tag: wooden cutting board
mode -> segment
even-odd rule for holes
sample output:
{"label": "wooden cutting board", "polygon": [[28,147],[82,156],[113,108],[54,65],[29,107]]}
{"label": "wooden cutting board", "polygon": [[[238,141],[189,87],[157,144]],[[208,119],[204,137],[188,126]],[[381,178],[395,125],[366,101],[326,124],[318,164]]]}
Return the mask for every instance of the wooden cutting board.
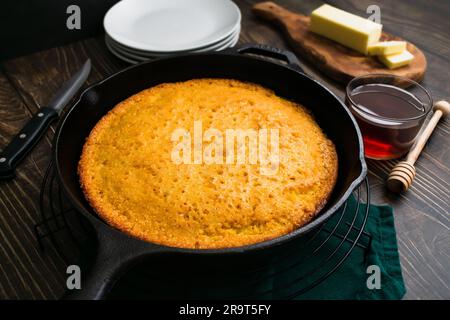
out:
{"label": "wooden cutting board", "polygon": [[[408,41],[407,48],[415,57],[411,65],[392,70],[385,67],[376,57],[366,56],[326,38],[315,34],[309,31],[310,18],[304,15],[292,12],[272,2],[263,2],[254,5],[253,12],[258,16],[273,23],[282,28],[295,52],[310,62],[316,67],[337,81],[345,84],[353,78],[362,75],[373,73],[378,73],[391,74],[405,77],[419,82],[423,77],[425,73],[427,65],[426,59],[422,51],[413,44]],[[382,33],[381,41],[394,40],[404,40],[388,33]]]}

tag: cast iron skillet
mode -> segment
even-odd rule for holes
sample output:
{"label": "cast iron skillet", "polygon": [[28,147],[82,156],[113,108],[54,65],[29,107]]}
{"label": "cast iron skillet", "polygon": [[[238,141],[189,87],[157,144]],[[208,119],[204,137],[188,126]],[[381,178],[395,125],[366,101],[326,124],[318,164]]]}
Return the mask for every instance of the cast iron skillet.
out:
{"label": "cast iron skillet", "polygon": [[[296,58],[292,53],[260,45],[247,45],[241,48],[215,53],[206,53],[175,56],[144,63],[125,69],[90,87],[82,94],[79,100],[67,113],[57,129],[54,146],[54,154],[57,171],[60,182],[68,198],[75,207],[90,223],[97,236],[98,251],[95,263],[87,276],[82,275],[82,290],[72,290],[66,297],[80,299],[103,299],[120,275],[141,259],[153,255],[166,253],[195,256],[194,260],[205,256],[247,255],[255,252],[276,250],[320,225],[333,215],[342,205],[364,178],[367,170],[363,154],[363,146],[360,131],[352,115],[337,97],[325,87],[304,73],[299,66]],[[308,224],[288,234],[268,241],[241,247],[212,250],[183,249],[161,246],[133,238],[109,226],[99,218],[87,202],[81,190],[77,173],[77,167],[83,145],[92,128],[112,107],[135,93],[161,83],[183,81],[197,78],[229,78],[257,83],[273,90],[280,96],[300,103],[310,109],[321,127],[336,145],[339,161],[338,179],[331,197],[317,218]],[[272,58],[271,60],[261,58],[261,56]]]}

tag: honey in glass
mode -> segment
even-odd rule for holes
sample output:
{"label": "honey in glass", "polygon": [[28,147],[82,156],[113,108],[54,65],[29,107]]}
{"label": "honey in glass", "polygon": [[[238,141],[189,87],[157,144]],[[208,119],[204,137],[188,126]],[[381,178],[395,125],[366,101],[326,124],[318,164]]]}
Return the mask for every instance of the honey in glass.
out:
{"label": "honey in glass", "polygon": [[363,136],[365,156],[369,158],[383,160],[397,158],[405,154],[412,146],[431,108],[432,103],[429,95],[423,87],[413,81],[390,75],[369,75],[357,78],[350,82],[347,88],[346,104],[350,108],[358,123]]}

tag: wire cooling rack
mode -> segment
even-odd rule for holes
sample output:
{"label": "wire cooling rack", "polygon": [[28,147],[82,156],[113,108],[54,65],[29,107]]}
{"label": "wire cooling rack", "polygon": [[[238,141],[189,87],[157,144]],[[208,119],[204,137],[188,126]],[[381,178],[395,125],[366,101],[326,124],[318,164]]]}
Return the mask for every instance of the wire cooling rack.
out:
{"label": "wire cooling rack", "polygon": [[[364,230],[370,210],[370,191],[367,179],[355,190],[356,207],[351,209],[347,201],[331,219],[303,237],[293,245],[266,259],[255,267],[243,267],[236,269],[227,269],[193,272],[187,276],[182,272],[167,271],[167,261],[156,261],[154,258],[150,264],[139,266],[128,273],[116,286],[111,295],[115,297],[128,298],[179,298],[264,299],[291,299],[300,298],[314,288],[325,281],[340,267],[355,250],[362,250],[365,258],[370,251],[372,236]],[[40,248],[44,254],[46,246],[53,246],[67,264],[85,264],[95,256],[95,235],[83,216],[74,209],[64,195],[58,182],[53,163],[49,163],[42,184],[40,196],[40,208],[42,219],[34,228]],[[360,265],[364,268],[364,260]]]}

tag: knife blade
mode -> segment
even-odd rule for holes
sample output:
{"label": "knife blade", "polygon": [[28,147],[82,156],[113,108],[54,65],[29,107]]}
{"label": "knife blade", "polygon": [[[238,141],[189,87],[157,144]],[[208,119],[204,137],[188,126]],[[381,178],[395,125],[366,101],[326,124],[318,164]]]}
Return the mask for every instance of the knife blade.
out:
{"label": "knife blade", "polygon": [[0,179],[6,179],[13,178],[15,174],[15,169],[22,159],[31,151],[34,146],[40,139],[46,131],[51,123],[57,119],[64,108],[83,85],[88,77],[91,69],[91,63],[89,58],[77,73],[64,83],[51,100],[45,107],[41,107],[37,113],[31,118],[23,128],[0,153]]}

